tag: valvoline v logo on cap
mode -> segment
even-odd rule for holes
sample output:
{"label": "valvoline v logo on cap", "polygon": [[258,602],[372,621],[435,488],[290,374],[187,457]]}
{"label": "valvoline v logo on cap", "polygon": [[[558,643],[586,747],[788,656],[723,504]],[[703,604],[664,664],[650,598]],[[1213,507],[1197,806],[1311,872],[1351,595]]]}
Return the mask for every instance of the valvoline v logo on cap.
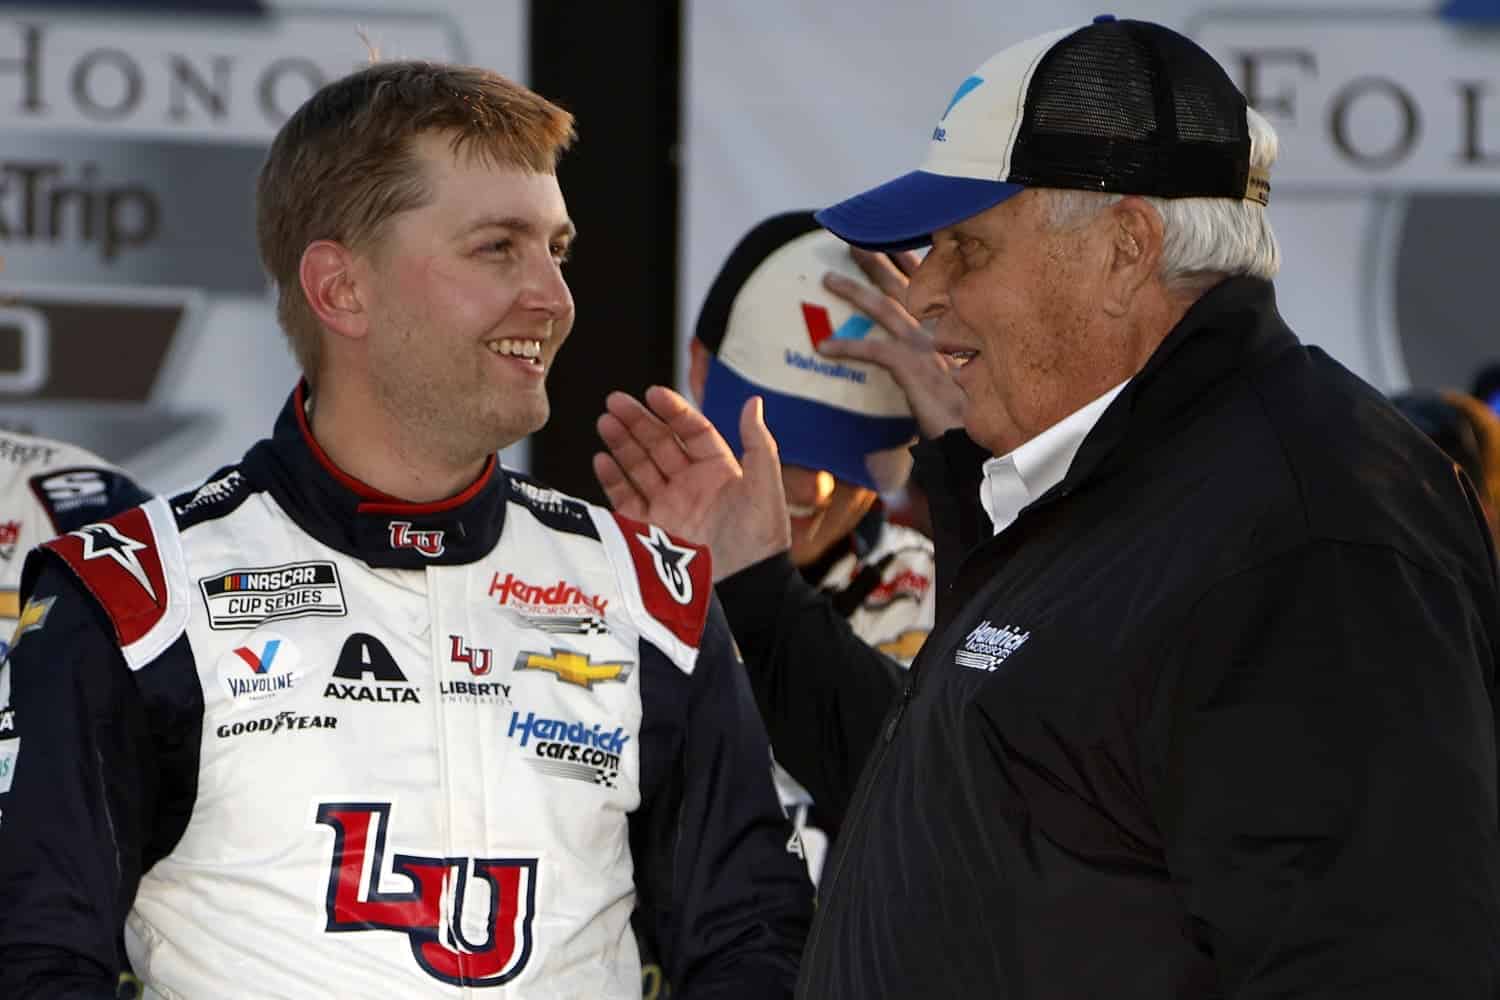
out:
{"label": "valvoline v logo on cap", "polygon": [[874,322],[865,316],[856,313],[851,315],[835,330],[832,325],[827,307],[803,301],[801,305],[804,321],[811,344],[815,350],[823,341],[830,339],[861,339],[874,327]]}

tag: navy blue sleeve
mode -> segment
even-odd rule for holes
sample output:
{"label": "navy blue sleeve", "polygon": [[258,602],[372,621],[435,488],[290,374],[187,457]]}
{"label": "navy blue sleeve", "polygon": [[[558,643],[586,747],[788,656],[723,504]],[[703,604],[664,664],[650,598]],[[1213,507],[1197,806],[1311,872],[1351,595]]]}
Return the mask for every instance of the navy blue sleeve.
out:
{"label": "navy blue sleeve", "polygon": [[27,577],[34,576],[14,646],[0,671],[1,720],[0,761],[5,761],[6,777],[0,779],[0,960],[0,996],[15,999],[31,997],[113,997],[116,978],[124,963],[118,941],[141,874],[144,826],[156,791],[156,765],[142,700],[102,614],[63,565],[49,554],[32,555]]}
{"label": "navy blue sleeve", "polygon": [[808,584],[783,552],[725,578],[715,586],[746,664],[753,693],[772,738],[778,761],[811,794],[818,807],[820,823],[832,836],[838,833],[858,779],[904,683],[899,666],[859,637],[826,595]]}
{"label": "navy blue sleeve", "polygon": [[686,675],[653,645],[641,642],[642,751],[642,806],[631,818],[631,840],[636,864],[640,922],[658,949],[675,1000],[771,1000],[792,996],[798,964],[812,914],[812,890],[796,837],[774,794],[769,743],[717,600],[711,606],[694,672]]}

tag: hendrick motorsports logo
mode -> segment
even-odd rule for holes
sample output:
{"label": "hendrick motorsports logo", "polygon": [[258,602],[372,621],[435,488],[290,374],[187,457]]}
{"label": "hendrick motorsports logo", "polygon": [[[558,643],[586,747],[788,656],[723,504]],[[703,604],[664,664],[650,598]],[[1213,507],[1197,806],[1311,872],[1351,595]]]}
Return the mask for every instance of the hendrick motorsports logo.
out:
{"label": "hendrick motorsports logo", "polygon": [[621,764],[621,756],[630,737],[621,726],[609,731],[597,723],[590,726],[581,722],[539,717],[533,712],[527,712],[524,718],[517,712],[512,712],[507,736],[524,748],[531,749],[535,756],[527,762],[544,774],[615,788]]}
{"label": "hendrick motorsports logo", "polygon": [[1032,634],[1028,631],[1023,632],[1014,625],[998,627],[986,619],[967,636],[962,646],[955,654],[955,662],[959,665],[992,673],[1002,663],[1021,648]]}

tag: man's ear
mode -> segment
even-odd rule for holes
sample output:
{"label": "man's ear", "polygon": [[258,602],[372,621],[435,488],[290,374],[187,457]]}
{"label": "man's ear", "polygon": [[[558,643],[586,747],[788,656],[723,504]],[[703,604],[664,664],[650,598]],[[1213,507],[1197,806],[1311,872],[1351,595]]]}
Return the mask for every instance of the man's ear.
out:
{"label": "man's ear", "polygon": [[355,276],[353,255],[347,247],[335,241],[319,240],[308,245],[302,255],[299,268],[299,279],[306,301],[323,326],[337,335],[355,339],[362,338],[368,331],[368,317],[361,299],[359,285]]}
{"label": "man's ear", "polygon": [[690,350],[689,387],[696,404],[701,408],[704,400],[706,383],[711,357],[710,353],[704,344],[694,336],[690,342]]}
{"label": "man's ear", "polygon": [[1128,313],[1135,295],[1149,282],[1157,279],[1163,246],[1164,230],[1160,214],[1143,198],[1129,195],[1112,206],[1106,216],[1109,223],[1110,254],[1109,277],[1102,305],[1111,316],[1122,316]]}

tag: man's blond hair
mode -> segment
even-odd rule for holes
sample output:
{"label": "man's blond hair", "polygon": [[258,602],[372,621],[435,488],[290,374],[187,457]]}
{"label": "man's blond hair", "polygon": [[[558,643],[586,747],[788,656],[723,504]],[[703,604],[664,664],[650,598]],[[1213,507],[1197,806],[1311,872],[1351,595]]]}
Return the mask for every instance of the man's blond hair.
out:
{"label": "man's blond hair", "polygon": [[482,157],[494,164],[537,173],[554,173],[558,157],[575,139],[572,115],[526,88],[494,72],[474,67],[411,61],[378,62],[321,88],[291,116],[275,137],[259,177],[257,189],[257,241],[262,262],[277,287],[277,317],[309,382],[315,384],[320,362],[320,328],[302,290],[299,275],[302,255],[309,244],[326,238],[356,249],[371,245],[391,217],[424,204],[431,196],[412,147],[414,138],[428,132],[450,133],[454,153]]}

